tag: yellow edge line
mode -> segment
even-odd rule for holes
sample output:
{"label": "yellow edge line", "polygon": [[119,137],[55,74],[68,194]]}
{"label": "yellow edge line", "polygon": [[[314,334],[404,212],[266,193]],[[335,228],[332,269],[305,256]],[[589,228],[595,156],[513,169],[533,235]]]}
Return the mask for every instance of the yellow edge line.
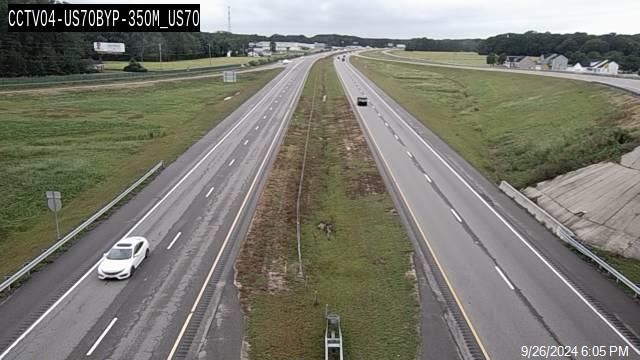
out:
{"label": "yellow edge line", "polygon": [[[407,208],[427,247],[445,281],[457,304],[462,313],[464,318],[472,332],[486,360],[491,360],[487,352],[458,297],[432,247],[428,238],[416,218],[403,192],[398,185],[396,179],[390,170],[390,168],[379,147],[373,136],[369,136],[376,147],[380,156],[384,163],[388,173],[394,183]],[[362,124],[366,124],[361,114],[359,109],[355,108],[360,116]],[[369,130],[367,126],[364,127]]]}

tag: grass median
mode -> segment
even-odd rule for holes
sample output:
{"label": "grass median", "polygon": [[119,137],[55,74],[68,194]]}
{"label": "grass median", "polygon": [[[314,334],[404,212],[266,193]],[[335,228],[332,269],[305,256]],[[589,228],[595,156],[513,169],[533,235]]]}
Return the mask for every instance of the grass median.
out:
{"label": "grass median", "polygon": [[[266,184],[248,235],[236,264],[238,282],[247,320],[247,337],[250,359],[321,359],[324,353],[325,306],[341,316],[346,355],[350,359],[415,359],[419,343],[418,332],[418,307],[414,274],[411,264],[412,248],[399,221],[354,115],[344,94],[330,59],[320,61],[312,68],[300,101]],[[302,254],[305,278],[298,277],[298,265],[295,217],[296,200],[308,123],[315,89],[315,98],[302,197]]]}
{"label": "grass median", "polygon": [[[3,96],[0,100],[0,185],[3,190],[0,195],[0,274],[5,275],[17,270],[23,263],[34,257],[55,240],[55,229],[52,215],[47,208],[44,191],[55,189],[62,193],[63,208],[60,213],[61,233],[67,232],[118,194],[160,160],[170,162],[277,74],[279,70],[270,70],[239,75],[237,83],[223,84],[220,78],[144,84],[104,89],[91,89],[80,91],[59,91],[52,89],[34,95],[16,94]],[[223,101],[227,96],[233,96],[229,101]]]}

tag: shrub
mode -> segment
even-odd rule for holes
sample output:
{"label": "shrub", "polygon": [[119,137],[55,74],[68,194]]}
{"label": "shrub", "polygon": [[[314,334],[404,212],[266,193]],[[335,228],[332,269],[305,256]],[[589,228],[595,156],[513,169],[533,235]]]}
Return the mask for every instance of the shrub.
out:
{"label": "shrub", "polygon": [[149,71],[145,68],[139,63],[134,59],[131,59],[128,65],[124,67],[123,71],[132,72],[146,72]]}

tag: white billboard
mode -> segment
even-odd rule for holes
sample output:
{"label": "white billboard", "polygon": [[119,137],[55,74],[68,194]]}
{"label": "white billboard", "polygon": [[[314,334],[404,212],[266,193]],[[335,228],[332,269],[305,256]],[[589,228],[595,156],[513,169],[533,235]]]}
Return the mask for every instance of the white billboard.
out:
{"label": "white billboard", "polygon": [[120,54],[125,52],[125,47],[124,43],[115,43],[99,42],[95,42],[93,43],[94,49],[97,53],[103,53]]}

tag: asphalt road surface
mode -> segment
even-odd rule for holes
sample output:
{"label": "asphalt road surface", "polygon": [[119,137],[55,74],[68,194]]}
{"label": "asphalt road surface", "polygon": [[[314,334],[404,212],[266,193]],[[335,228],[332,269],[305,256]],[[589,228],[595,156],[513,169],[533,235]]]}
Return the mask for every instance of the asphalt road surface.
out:
{"label": "asphalt road surface", "polygon": [[[575,359],[591,359],[594,350],[608,359],[640,359],[640,344],[631,331],[640,329],[640,308],[637,303],[568,249],[502,194],[438,138],[353,67],[348,60],[334,62],[339,76],[365,131],[379,164],[396,195],[396,206],[404,208],[409,221],[417,230],[419,250],[433,260],[432,269],[442,276],[444,287],[452,294],[451,306],[456,307],[469,335],[474,340],[459,346],[466,346],[470,357],[500,359],[523,359],[523,351],[535,352],[535,346],[576,346],[577,352],[572,354]],[[369,106],[354,106],[357,96],[368,96]]]}
{"label": "asphalt road surface", "polygon": [[516,73],[530,75],[545,76],[598,83],[609,86],[622,89],[638,95],[640,95],[640,79],[634,79],[591,74],[582,74],[569,72],[547,71],[512,69],[500,67],[489,67],[471,66],[448,64],[440,63],[412,58],[403,57],[387,51],[383,51],[384,54],[395,58],[398,60],[390,59],[381,59],[373,58],[360,54],[361,57],[386,61],[442,67],[458,68],[485,71]]}
{"label": "asphalt road surface", "polygon": [[[239,359],[242,342],[242,319],[233,282],[233,262],[251,219],[258,195],[294,108],[311,65],[320,55],[294,60],[273,80],[213,129],[168,167],[136,196],[88,234],[53,263],[34,275],[30,280],[0,304],[0,359],[157,359],[202,358]],[[151,249],[150,256],[128,281],[100,281],[94,270],[103,253],[120,238],[127,235],[148,237]]]}

